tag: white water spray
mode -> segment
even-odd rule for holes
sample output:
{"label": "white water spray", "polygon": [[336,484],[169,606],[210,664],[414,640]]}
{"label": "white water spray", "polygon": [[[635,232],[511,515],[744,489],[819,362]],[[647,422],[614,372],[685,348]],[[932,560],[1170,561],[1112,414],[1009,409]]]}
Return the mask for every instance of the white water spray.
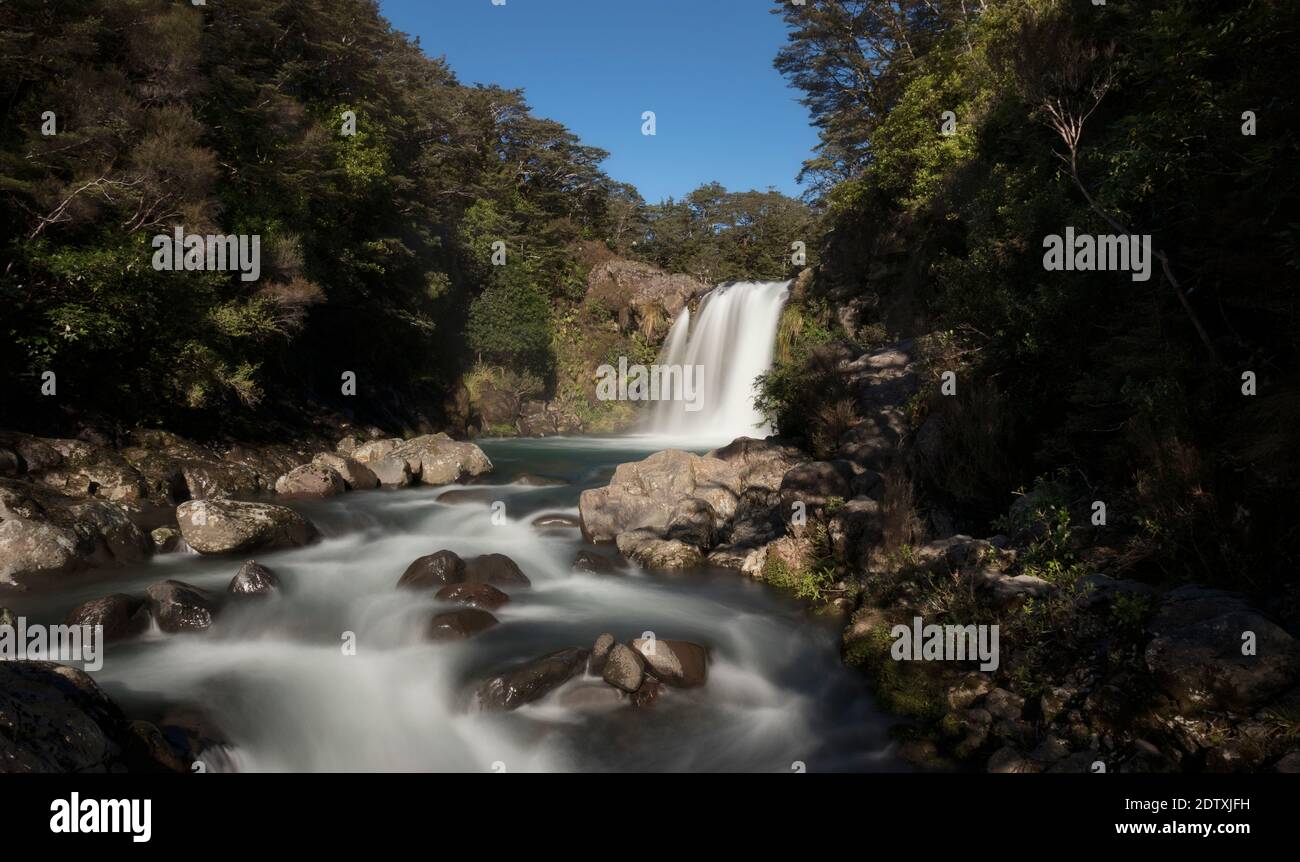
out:
{"label": "white water spray", "polygon": [[647,431],[657,436],[726,443],[739,436],[764,437],[772,432],[768,424],[754,406],[755,380],[772,365],[775,336],[789,291],[789,281],[779,282],[741,282],[720,285],[702,299],[693,327],[688,309],[682,312],[672,326],[657,361],[659,365],[703,366],[703,383],[700,397],[701,409],[689,412],[682,401],[660,400],[651,406]]}

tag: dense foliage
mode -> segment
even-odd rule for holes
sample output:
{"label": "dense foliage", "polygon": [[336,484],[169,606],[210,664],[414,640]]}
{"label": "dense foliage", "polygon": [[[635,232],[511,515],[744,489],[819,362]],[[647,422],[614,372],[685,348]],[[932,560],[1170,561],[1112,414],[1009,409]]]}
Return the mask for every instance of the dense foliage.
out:
{"label": "dense foliage", "polygon": [[[606,235],[606,201],[615,186],[597,167],[605,153],[583,145],[561,125],[531,115],[519,92],[460,84],[447,67],[388,26],[370,0],[238,0],[199,7],[165,0],[17,0],[0,6],[0,83],[7,116],[0,139],[0,224],[5,238],[1,278],[5,412],[29,420],[52,403],[132,421],[171,421],[206,430],[213,418],[298,411],[305,401],[338,402],[342,371],[358,374],[356,405],[376,405],[421,391],[427,401],[456,378],[468,306],[489,282],[491,243],[505,241],[512,269],[547,296],[573,293],[576,278],[565,248],[576,239]],[[249,284],[229,273],[157,272],[150,265],[149,238],[177,226],[196,234],[257,234],[262,238],[262,278]],[[58,399],[37,395],[44,371],[58,374]],[[46,111],[54,112],[57,134],[42,134]],[[348,111],[355,115],[355,135],[343,134]]]}
{"label": "dense foliage", "polygon": [[[790,24],[790,40],[776,64],[804,93],[823,137],[818,156],[806,165],[827,208],[823,263],[813,292],[852,310],[848,335],[865,344],[887,337],[935,333],[932,368],[959,371],[957,397],[932,397],[917,418],[936,417],[945,445],[925,471],[927,503],[987,523],[1017,490],[1041,475],[1066,475],[1082,499],[1108,499],[1113,521],[1132,533],[1123,564],[1205,579],[1287,577],[1299,538],[1287,511],[1298,476],[1296,271],[1300,261],[1297,188],[1300,70],[1296,63],[1297,7],[1289,2],[1186,0],[1107,4],[1030,0],[1000,2],[825,0],[775,8]],[[1151,234],[1156,256],[1149,281],[1133,281],[1127,272],[1045,272],[1042,240],[1069,227],[1091,234]],[[789,410],[799,372],[816,389],[817,357],[805,350],[797,368],[777,368],[767,394],[773,414],[811,416],[811,405]],[[1242,394],[1247,371],[1258,380],[1258,395]],[[1255,134],[1243,134],[1248,110],[1256,116]]]}

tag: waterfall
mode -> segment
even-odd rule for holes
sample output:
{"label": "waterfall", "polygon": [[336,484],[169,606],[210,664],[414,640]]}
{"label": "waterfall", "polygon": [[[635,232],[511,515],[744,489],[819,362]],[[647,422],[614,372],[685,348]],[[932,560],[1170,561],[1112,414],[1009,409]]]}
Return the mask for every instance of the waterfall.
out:
{"label": "waterfall", "polygon": [[702,376],[697,410],[687,410],[688,404],[680,400],[661,400],[652,403],[646,428],[651,434],[700,442],[728,442],[739,436],[764,437],[772,430],[754,406],[756,378],[770,369],[781,313],[789,294],[789,281],[779,282],[740,282],[719,285],[702,299],[693,326],[689,310],[683,310],[671,327],[656,364],[663,366],[699,366]]}

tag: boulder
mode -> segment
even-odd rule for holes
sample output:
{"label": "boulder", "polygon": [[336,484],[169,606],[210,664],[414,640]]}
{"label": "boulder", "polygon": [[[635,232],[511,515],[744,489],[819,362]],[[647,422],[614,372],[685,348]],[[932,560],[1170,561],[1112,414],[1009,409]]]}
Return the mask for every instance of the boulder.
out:
{"label": "boulder", "polygon": [[718,514],[707,501],[694,498],[688,498],[677,503],[670,512],[668,522],[663,531],[663,539],[683,542],[701,549],[707,549],[715,545],[718,539],[719,525]]}
{"label": "boulder", "polygon": [[699,547],[677,540],[660,539],[658,531],[647,529],[639,529],[618,534],[616,538],[617,547],[624,556],[646,568],[668,570],[696,567],[703,564],[704,556]]}
{"label": "boulder", "polygon": [[14,518],[0,522],[0,583],[17,584],[24,579],[64,574],[72,570],[78,565],[81,554],[78,537],[74,531],[43,521]]}
{"label": "boulder", "polygon": [[637,652],[623,644],[617,643],[612,646],[602,671],[602,678],[612,686],[629,693],[637,691],[641,686],[645,672],[645,659]]}
{"label": "boulder", "polygon": [[176,516],[183,538],[190,547],[202,554],[240,553],[252,550],[302,546],[317,538],[318,532],[315,527],[292,509],[267,503],[224,500],[197,500],[184,503],[177,507]]}
{"label": "boulder", "polygon": [[554,416],[549,412],[547,402],[535,400],[529,400],[522,403],[516,425],[521,436],[538,437],[555,436],[557,432],[557,426]]}
{"label": "boulder", "polygon": [[638,652],[645,661],[648,672],[665,684],[676,687],[687,688],[703,685],[707,679],[708,652],[706,648],[694,643],[676,640],[650,639],[639,638],[632,641],[631,647]]}
{"label": "boulder", "polygon": [[263,484],[256,470],[242,464],[225,461],[184,461],[180,468],[188,497],[192,500],[215,500],[257,496],[263,489]]}
{"label": "boulder", "polygon": [[509,596],[494,586],[487,584],[452,583],[439,589],[435,596],[439,600],[464,605],[468,607],[486,610],[494,610],[510,601]]}
{"label": "boulder", "polygon": [[230,583],[227,591],[233,595],[243,597],[267,597],[278,591],[280,587],[279,579],[270,569],[252,560],[248,560],[240,568]]}
{"label": "boulder", "polygon": [[295,467],[277,479],[275,483],[275,493],[284,496],[318,498],[334,496],[346,492],[346,486],[341,475],[332,468],[321,463],[314,462]]}
{"label": "boulder", "polygon": [[735,511],[743,489],[739,465],[716,458],[703,457],[679,450],[665,450],[651,455],[642,461],[619,464],[608,487],[585,490],[580,496],[580,517],[584,537],[591,541],[611,541],[624,532],[644,528],[661,531],[666,528],[677,504],[686,498],[695,498],[709,504],[721,519],[728,520]]}
{"label": "boulder", "polygon": [[584,549],[577,552],[572,567],[574,571],[599,575],[615,573],[620,566],[617,562],[607,557],[589,550]]}
{"label": "boulder", "polygon": [[813,461],[800,464],[788,470],[783,477],[779,488],[781,515],[788,527],[797,535],[801,528],[791,523],[797,503],[802,503],[805,515],[809,518],[822,515],[833,502],[841,506],[852,497],[851,483],[852,471],[844,462]]}
{"label": "boulder", "polygon": [[151,531],[150,537],[156,553],[169,553],[176,550],[181,540],[181,534],[178,528],[167,526],[162,526]]}
{"label": "boulder", "polygon": [[444,485],[463,481],[492,471],[492,464],[479,447],[472,443],[453,441],[446,433],[420,436],[404,442],[393,449],[390,456],[405,459],[412,475],[425,485]]}
{"label": "boulder", "polygon": [[612,634],[604,633],[596,638],[589,656],[587,666],[587,673],[594,676],[599,676],[603,673],[604,667],[610,653],[616,642]]}
{"label": "boulder", "polygon": [[575,648],[566,648],[504,671],[487,679],[476,688],[472,696],[472,705],[480,711],[493,711],[512,710],[541,698],[582,671],[587,661],[587,651]]}
{"label": "boulder", "polygon": [[[1177,702],[1183,714],[1192,715],[1208,710],[1253,711],[1300,679],[1300,645],[1289,633],[1250,607],[1237,595],[1187,586],[1169,593],[1148,626],[1156,636],[1147,646],[1144,659],[1161,690]],[[1253,654],[1243,654],[1247,633],[1253,633]]]}
{"label": "boulder", "polygon": [[532,518],[531,525],[541,529],[576,529],[580,527],[580,521],[575,517],[570,515],[558,513],[545,513]]}
{"label": "boulder", "polygon": [[465,582],[466,564],[458,555],[446,549],[416,559],[407,568],[397,583],[398,588],[425,589],[440,589],[445,586]]}
{"label": "boulder", "polygon": [[393,438],[371,440],[357,445],[348,453],[353,459],[362,464],[369,465],[373,462],[385,459],[399,447],[403,441]]}
{"label": "boulder", "polygon": [[437,641],[465,639],[496,625],[498,621],[491,613],[477,608],[470,607],[437,614],[429,621],[428,638]]}
{"label": "boulder", "polygon": [[119,503],[95,500],[71,505],[65,510],[75,523],[74,529],[91,538],[99,552],[97,562],[111,562],[119,564],[135,563],[145,559],[152,550],[152,542],[136,524],[127,510]]}
{"label": "boulder", "polygon": [[142,634],[148,630],[150,623],[149,608],[143,600],[121,593],[117,593],[83,603],[72,609],[64,619],[64,624],[71,626],[103,626],[103,635],[105,642],[125,640]]}
{"label": "boulder", "polygon": [[505,425],[514,425],[519,412],[519,400],[513,393],[489,386],[481,388],[474,402],[485,427]]}
{"label": "boulder", "polygon": [[1,662],[0,667],[0,715],[5,729],[0,735],[0,771],[31,773],[95,773],[137,771],[167,771],[168,763],[150,757],[148,752],[141,752],[125,716],[86,673],[68,666],[43,661]]}
{"label": "boulder", "polygon": [[493,553],[476,557],[465,563],[464,579],[467,583],[512,584],[522,586],[530,586],[530,581],[515,562],[507,556]]}
{"label": "boulder", "polygon": [[395,456],[388,456],[364,462],[366,466],[382,485],[392,487],[406,487],[413,483],[414,478],[408,462],[403,458]]}
{"label": "boulder", "polygon": [[166,580],[152,585],[146,590],[150,610],[160,629],[168,633],[203,630],[211,626],[216,608],[215,598],[205,590],[174,580]]}

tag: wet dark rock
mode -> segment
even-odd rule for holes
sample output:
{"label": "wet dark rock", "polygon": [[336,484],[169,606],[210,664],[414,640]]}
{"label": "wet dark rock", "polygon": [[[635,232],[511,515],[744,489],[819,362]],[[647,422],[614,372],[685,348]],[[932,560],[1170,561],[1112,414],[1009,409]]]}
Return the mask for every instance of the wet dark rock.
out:
{"label": "wet dark rock", "polygon": [[487,679],[477,687],[473,694],[473,705],[480,711],[512,710],[541,698],[582,671],[589,655],[585,649],[566,648],[504,671]]}
{"label": "wet dark rock", "polygon": [[529,587],[530,581],[515,562],[510,558],[502,554],[493,553],[475,557],[465,563],[465,582],[470,583],[511,584]]}
{"label": "wet dark rock", "polygon": [[163,526],[151,530],[150,537],[156,553],[169,553],[177,549],[181,540],[181,534],[178,528]]}
{"label": "wet dark rock", "polygon": [[572,567],[574,571],[592,574],[614,574],[619,568],[618,563],[610,558],[588,550],[580,550],[575,557]]}
{"label": "wet dark rock", "polygon": [[465,580],[466,568],[465,562],[454,552],[445,549],[416,559],[406,569],[396,585],[400,588],[425,589],[441,588],[446,585],[460,583]]}
{"label": "wet dark rock", "polygon": [[535,517],[531,522],[531,526],[539,528],[566,528],[576,529],[580,527],[580,522],[576,517],[569,515],[557,513],[545,513]]}
{"label": "wet dark rock", "polygon": [[258,597],[266,597],[278,591],[280,586],[278,577],[268,568],[252,560],[248,560],[240,568],[230,583],[227,591],[235,596]]}
{"label": "wet dark rock", "polygon": [[466,639],[498,624],[498,620],[489,612],[476,608],[464,608],[462,609],[437,614],[430,621],[428,631],[429,638],[438,641]]}
{"label": "wet dark rock", "polygon": [[167,580],[151,585],[147,590],[150,611],[162,631],[169,633],[204,630],[211,626],[216,609],[215,598],[205,590],[174,580]]}
{"label": "wet dark rock", "polygon": [[125,594],[117,593],[83,603],[70,611],[64,621],[64,625],[75,626],[81,625],[92,626],[103,625],[103,636],[106,642],[120,641],[142,634],[148,630],[150,623],[150,611],[145,601]]}
{"label": "wet dark rock", "polygon": [[437,497],[437,502],[445,504],[490,504],[500,497],[498,492],[490,488],[469,488],[467,489],[453,489],[444,492]]}
{"label": "wet dark rock", "polygon": [[457,583],[445,586],[438,590],[435,596],[438,600],[460,604],[470,607],[490,611],[498,608],[510,601],[509,596],[498,588],[489,584],[475,584]]}
{"label": "wet dark rock", "polygon": [[663,693],[666,687],[654,677],[646,676],[636,692],[632,693],[629,697],[633,706],[638,707],[647,707],[656,701]]}
{"label": "wet dark rock", "polygon": [[139,744],[140,732],[130,726],[119,707],[103,693],[89,675],[72,667],[43,661],[0,662],[0,773],[97,773],[168,768],[165,748],[151,755],[149,747]]}

